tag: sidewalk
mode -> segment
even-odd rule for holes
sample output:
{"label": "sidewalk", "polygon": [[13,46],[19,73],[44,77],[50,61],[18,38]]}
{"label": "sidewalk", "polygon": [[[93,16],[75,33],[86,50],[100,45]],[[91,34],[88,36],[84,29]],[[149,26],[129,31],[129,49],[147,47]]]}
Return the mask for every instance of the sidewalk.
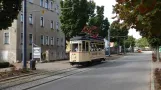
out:
{"label": "sidewalk", "polygon": [[151,65],[151,78],[150,76],[151,80],[151,86],[150,84],[151,88],[150,86],[151,89],[149,90],[155,90],[154,85],[154,70],[157,68],[161,68],[161,62],[152,62]]}
{"label": "sidewalk", "polygon": [[[68,68],[69,68],[73,67],[69,64],[69,60],[64,60],[60,61],[51,62],[43,63],[36,63],[36,68],[37,70],[41,70],[45,71],[43,70],[48,71],[54,71],[52,70],[56,71],[54,70],[60,70]],[[22,67],[22,63],[17,63],[13,64],[15,65],[17,69],[23,68]],[[29,62],[27,65],[28,68],[30,68]]]}

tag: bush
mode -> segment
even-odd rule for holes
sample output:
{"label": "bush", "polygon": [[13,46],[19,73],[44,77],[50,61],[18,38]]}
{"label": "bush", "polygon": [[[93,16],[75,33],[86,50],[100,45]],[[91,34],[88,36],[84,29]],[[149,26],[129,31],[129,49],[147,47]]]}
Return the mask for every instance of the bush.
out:
{"label": "bush", "polygon": [[0,62],[0,68],[5,68],[9,67],[10,63],[8,62]]}

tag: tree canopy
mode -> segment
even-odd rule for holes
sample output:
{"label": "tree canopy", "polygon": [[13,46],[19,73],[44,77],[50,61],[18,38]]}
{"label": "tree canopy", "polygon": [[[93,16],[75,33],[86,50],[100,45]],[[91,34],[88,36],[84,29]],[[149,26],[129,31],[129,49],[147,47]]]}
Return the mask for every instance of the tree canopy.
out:
{"label": "tree canopy", "polygon": [[122,42],[123,45],[124,36],[126,39],[128,35],[128,30],[129,30],[126,26],[122,27],[121,28],[121,24],[115,21],[111,24],[110,28],[111,36],[111,41],[113,42],[118,41],[118,40]]}
{"label": "tree canopy", "polygon": [[125,47],[128,48],[131,46],[132,47],[136,46],[135,45],[135,38],[132,36],[128,36],[127,40],[125,42]]}
{"label": "tree canopy", "polygon": [[[97,27],[98,33],[100,36],[105,37],[106,37],[108,28],[109,28],[109,23],[107,18],[104,19],[104,6],[96,6],[95,2],[94,1],[82,0],[62,0],[61,3],[62,12],[61,13],[60,19],[62,26],[61,24],[61,28],[65,35],[66,39],[67,40],[68,40],[72,37],[81,34],[79,33],[83,33],[82,31],[84,28],[85,27],[89,29],[89,27],[91,27],[90,29],[92,29],[92,27]],[[65,8],[70,8],[68,7],[73,7],[73,9],[62,9]],[[94,31],[90,30],[92,32]],[[96,14],[95,12],[96,9]]]}
{"label": "tree canopy", "polygon": [[161,37],[161,16],[161,1],[159,0],[117,0],[117,4],[114,6],[113,13],[117,14],[115,15],[117,16],[113,17],[118,19],[117,21],[122,23],[123,26],[126,26],[130,28],[134,28],[140,32],[143,37],[147,37],[151,42],[154,45],[153,43],[157,43],[159,44],[156,39]]}
{"label": "tree canopy", "polygon": [[20,10],[21,10],[21,6],[22,0],[0,0],[0,30],[5,29],[6,29],[10,26],[12,25],[13,20],[17,18],[18,15]]}
{"label": "tree canopy", "polygon": [[137,47],[146,48],[144,47],[149,47],[149,45],[148,40],[144,37],[142,38],[141,38],[138,40],[136,42]]}

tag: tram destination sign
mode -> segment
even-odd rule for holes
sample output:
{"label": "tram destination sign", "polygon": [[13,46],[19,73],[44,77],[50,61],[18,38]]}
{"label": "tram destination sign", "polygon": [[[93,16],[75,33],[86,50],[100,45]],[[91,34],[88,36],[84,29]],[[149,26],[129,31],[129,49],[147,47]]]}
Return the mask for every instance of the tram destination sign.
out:
{"label": "tram destination sign", "polygon": [[33,58],[41,58],[41,47],[34,47],[33,50]]}

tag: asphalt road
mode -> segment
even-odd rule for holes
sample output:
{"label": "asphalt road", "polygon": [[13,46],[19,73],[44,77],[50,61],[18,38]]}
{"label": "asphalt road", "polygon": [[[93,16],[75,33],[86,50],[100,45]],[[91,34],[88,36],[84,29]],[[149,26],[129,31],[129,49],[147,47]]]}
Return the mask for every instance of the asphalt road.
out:
{"label": "asphalt road", "polygon": [[150,80],[150,72],[151,62],[150,64],[151,56],[151,52],[143,52],[145,53],[138,54],[138,53],[127,55],[119,59],[111,61],[108,61],[97,66],[90,67],[88,68],[92,68],[88,71],[80,73],[64,78],[46,84],[30,89],[31,90],[149,90]]}

